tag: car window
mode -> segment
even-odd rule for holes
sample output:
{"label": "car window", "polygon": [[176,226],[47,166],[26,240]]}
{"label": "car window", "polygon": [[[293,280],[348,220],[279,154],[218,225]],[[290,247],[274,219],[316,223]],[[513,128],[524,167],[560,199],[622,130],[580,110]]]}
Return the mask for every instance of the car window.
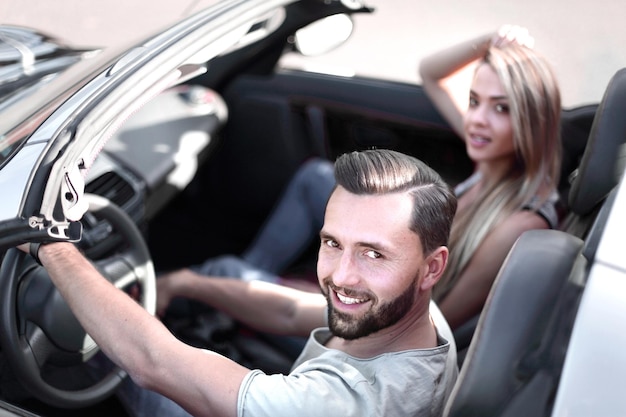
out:
{"label": "car window", "polygon": [[604,0],[592,3],[588,0],[536,0],[514,1],[482,0],[478,2],[466,2],[455,0],[432,2],[409,0],[369,0],[365,2],[376,9],[373,14],[358,14],[353,16],[355,24],[354,33],[347,43],[328,53],[315,57],[303,57],[291,52],[280,61],[281,68],[302,68],[312,71],[349,75],[353,74],[418,84],[417,66],[421,57],[458,41],[496,29],[503,24],[515,24],[527,27],[536,40],[536,47],[553,65],[561,85],[564,107],[570,107],[599,101],[611,76],[619,69],[626,66],[626,26],[622,23],[626,12],[626,3]]}

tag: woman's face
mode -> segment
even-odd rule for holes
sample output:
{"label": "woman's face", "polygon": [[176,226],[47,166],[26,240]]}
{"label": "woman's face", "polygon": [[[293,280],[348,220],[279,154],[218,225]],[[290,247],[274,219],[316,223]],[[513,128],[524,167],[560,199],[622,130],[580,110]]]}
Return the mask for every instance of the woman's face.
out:
{"label": "woman's face", "polygon": [[512,124],[509,112],[509,99],[496,73],[489,64],[481,64],[477,69],[470,92],[469,105],[464,118],[464,125],[467,153],[475,163],[489,163],[502,162],[513,163],[515,155]]}

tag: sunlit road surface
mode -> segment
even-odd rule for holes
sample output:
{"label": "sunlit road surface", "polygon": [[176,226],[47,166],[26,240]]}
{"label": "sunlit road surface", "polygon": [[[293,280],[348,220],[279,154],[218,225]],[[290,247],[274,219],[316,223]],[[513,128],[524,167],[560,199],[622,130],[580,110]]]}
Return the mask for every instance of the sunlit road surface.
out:
{"label": "sunlit road surface", "polygon": [[[626,12],[626,2],[610,0],[591,1],[587,0],[482,0],[471,2],[460,0],[441,0],[437,2],[422,0],[372,0],[367,3],[377,9],[372,16],[359,16],[353,36],[347,44],[325,55],[304,60],[292,56],[282,61],[286,65],[309,65],[335,72],[351,73],[419,83],[416,71],[417,64],[422,56],[457,41],[495,29],[505,23],[518,24],[527,27],[536,39],[536,48],[551,61],[560,81],[565,107],[599,101],[610,78],[618,69],[626,66],[626,25],[622,23]],[[198,11],[217,0],[109,0],[105,1],[65,0],[0,0],[0,22],[34,27],[64,39],[86,46],[104,46],[126,41],[140,40],[153,31],[166,27],[178,19]]]}

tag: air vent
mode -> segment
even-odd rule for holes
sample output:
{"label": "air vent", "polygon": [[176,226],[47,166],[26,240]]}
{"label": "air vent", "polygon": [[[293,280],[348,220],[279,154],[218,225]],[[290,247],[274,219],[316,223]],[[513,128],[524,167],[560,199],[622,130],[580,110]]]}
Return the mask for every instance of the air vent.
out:
{"label": "air vent", "polygon": [[107,172],[87,184],[85,188],[85,192],[99,195],[108,199],[119,206],[122,207],[132,199],[134,195],[134,191],[130,183],[114,172]]}

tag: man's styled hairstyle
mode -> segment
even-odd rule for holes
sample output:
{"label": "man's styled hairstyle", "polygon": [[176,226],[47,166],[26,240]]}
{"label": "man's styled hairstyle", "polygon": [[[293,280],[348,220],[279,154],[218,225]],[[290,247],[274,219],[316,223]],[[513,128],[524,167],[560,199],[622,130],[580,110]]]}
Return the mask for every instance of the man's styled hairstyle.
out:
{"label": "man's styled hairstyle", "polygon": [[426,256],[438,247],[447,246],[452,222],[456,211],[457,201],[454,193],[437,172],[418,159],[396,151],[380,149],[376,150],[357,151],[341,155],[335,162],[335,176],[337,185],[356,195],[379,195],[393,193],[409,193],[413,198],[413,210],[411,222],[408,227],[419,236]]}

